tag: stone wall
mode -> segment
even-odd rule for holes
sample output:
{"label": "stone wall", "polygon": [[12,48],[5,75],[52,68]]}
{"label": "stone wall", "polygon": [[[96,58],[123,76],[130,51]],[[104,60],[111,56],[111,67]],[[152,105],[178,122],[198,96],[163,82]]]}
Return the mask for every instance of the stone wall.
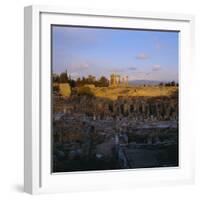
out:
{"label": "stone wall", "polygon": [[178,101],[177,97],[156,97],[152,98],[140,97],[120,97],[114,101],[103,98],[91,97],[84,96],[80,97],[77,96],[67,100],[65,104],[66,110],[69,112],[76,112],[85,114],[88,116],[95,116],[96,119],[103,119],[111,117],[113,118],[117,118],[130,117],[136,121],[151,120],[178,120]]}

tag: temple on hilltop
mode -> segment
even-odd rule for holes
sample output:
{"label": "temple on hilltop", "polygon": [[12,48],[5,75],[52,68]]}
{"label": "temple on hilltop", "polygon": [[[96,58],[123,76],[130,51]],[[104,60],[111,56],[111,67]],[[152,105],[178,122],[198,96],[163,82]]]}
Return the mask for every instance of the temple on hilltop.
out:
{"label": "temple on hilltop", "polygon": [[110,75],[110,79],[109,84],[111,86],[128,86],[128,76],[122,77],[121,79],[121,76],[119,74],[113,73]]}

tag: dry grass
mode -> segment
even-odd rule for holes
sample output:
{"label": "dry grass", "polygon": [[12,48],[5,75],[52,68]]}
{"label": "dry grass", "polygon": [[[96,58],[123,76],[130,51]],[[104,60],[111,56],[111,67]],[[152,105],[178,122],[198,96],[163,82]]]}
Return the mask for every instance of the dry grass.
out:
{"label": "dry grass", "polygon": [[100,97],[108,98],[114,100],[115,100],[120,96],[138,97],[139,96],[151,97],[162,96],[169,96],[178,90],[178,88],[176,87],[168,87],[150,86],[142,87],[144,86],[137,86],[121,87],[117,86],[119,87],[108,87],[103,88],[101,87],[91,88],[91,90],[94,94],[95,96]]}
{"label": "dry grass", "polygon": [[59,91],[61,95],[65,97],[69,97],[71,93],[71,89],[68,83],[60,83],[59,86]]}

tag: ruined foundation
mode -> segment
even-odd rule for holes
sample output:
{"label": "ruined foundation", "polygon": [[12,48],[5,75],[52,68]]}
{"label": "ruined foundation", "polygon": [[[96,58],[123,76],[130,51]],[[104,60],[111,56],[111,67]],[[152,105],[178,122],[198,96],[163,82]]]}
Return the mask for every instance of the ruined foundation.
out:
{"label": "ruined foundation", "polygon": [[165,167],[178,166],[178,95],[174,94],[170,96],[148,97],[120,97],[114,100],[92,96],[72,94],[69,98],[64,98],[54,95],[53,100],[54,105],[53,122],[53,172],[93,170],[122,169],[135,168],[158,167]]}

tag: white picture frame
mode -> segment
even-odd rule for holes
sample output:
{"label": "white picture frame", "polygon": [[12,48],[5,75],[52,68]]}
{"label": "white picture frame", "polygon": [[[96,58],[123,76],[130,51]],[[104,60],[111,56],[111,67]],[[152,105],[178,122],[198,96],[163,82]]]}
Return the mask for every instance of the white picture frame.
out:
{"label": "white picture frame", "polygon": [[[107,189],[130,188],[141,186],[164,185],[194,183],[194,134],[191,130],[192,114],[193,110],[186,104],[191,101],[191,89],[194,85],[192,76],[194,70],[193,59],[194,37],[194,17],[190,15],[144,12],[99,10],[81,9],[71,9],[62,7],[48,6],[30,6],[25,8],[25,16],[24,20],[25,30],[24,60],[25,76],[25,111],[24,144],[24,186],[25,192],[33,194],[75,191],[84,191],[100,189]],[[179,103],[180,117],[179,124],[180,136],[179,140],[180,144],[179,151],[180,160],[179,167],[170,168],[125,170],[85,172],[62,173],[56,174],[51,174],[51,144],[50,113],[50,97],[51,93],[50,84],[51,69],[50,64],[50,24],[84,25],[89,26],[119,27],[164,30],[173,30],[180,31],[180,38],[179,53],[180,59],[179,72],[180,88],[179,92],[180,96]]]}

